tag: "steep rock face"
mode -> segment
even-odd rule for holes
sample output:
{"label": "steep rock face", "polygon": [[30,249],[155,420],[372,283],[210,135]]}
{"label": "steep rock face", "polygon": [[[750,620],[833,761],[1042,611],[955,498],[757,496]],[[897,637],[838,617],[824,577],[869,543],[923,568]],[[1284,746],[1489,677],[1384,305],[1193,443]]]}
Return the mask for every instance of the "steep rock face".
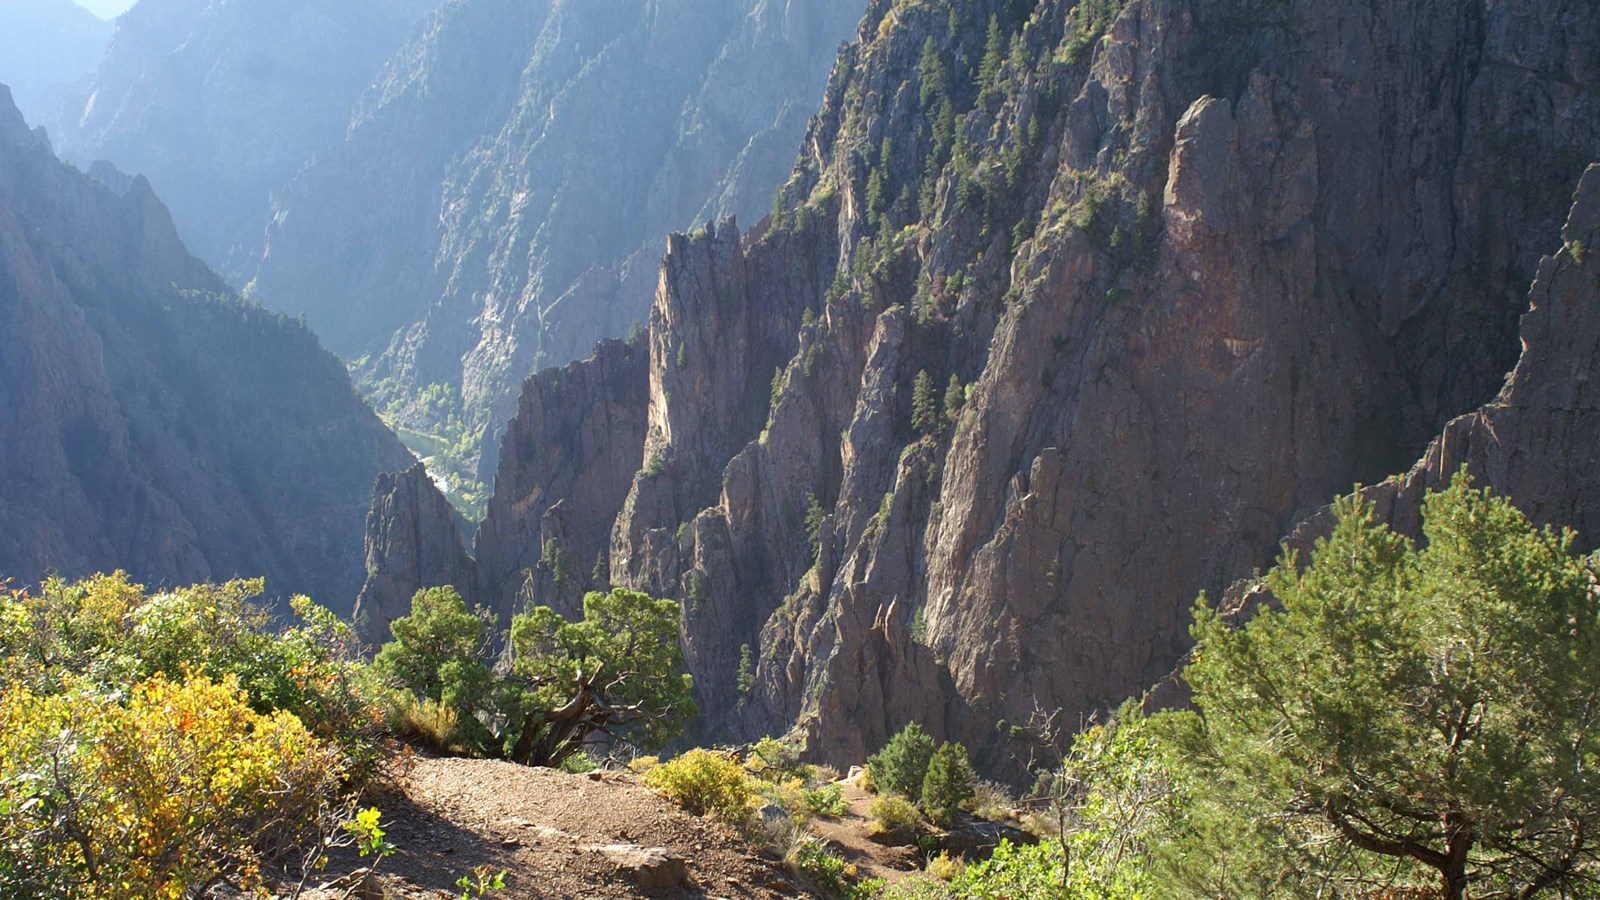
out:
{"label": "steep rock face", "polygon": [[11,87],[16,105],[32,120],[37,121],[55,96],[92,71],[111,37],[113,26],[70,0],[11,0],[0,6],[0,82]]}
{"label": "steep rock face", "polygon": [[[944,3],[879,0],[842,56],[773,223],[740,239],[723,227],[671,241],[651,318],[645,460],[613,525],[609,573],[615,582],[679,598],[707,736],[748,737],[795,727],[818,759],[851,763],[912,718],[981,749],[989,767],[1009,762],[994,723],[1023,721],[1038,707],[1084,713],[1138,693],[1169,670],[1186,647],[1189,604],[1270,562],[1282,533],[1337,492],[1404,467],[1450,419],[1492,398],[1516,357],[1516,325],[1544,251],[1554,245],[1582,167],[1600,154],[1600,8],[1568,0],[1409,0],[1364,7],[1299,0],[1161,0]],[[755,671],[741,672],[742,645],[754,649]]]}
{"label": "steep rock face", "polygon": [[454,586],[470,596],[475,576],[472,561],[464,548],[456,512],[430,478],[420,462],[404,472],[383,474],[375,483],[365,539],[367,578],[357,598],[353,615],[359,637],[375,646],[390,638],[389,624],[396,618],[409,613],[413,595],[420,586]]}
{"label": "steep rock face", "polygon": [[[1025,26],[1008,3],[951,14],[937,5],[878,5],[812,132],[792,196],[810,199],[779,234],[827,221],[844,250],[838,285],[814,325],[802,326],[763,439],[734,452],[723,471],[723,494],[702,510],[661,515],[660,489],[638,482],[617,528],[611,568],[654,590],[733,597],[685,626],[710,728],[753,734],[798,723],[822,758],[857,758],[911,717],[990,748],[995,720],[1022,721],[1037,704],[1081,712],[1114,703],[1161,676],[1184,649],[1188,603],[1267,562],[1285,525],[1352,481],[1379,477],[1415,455],[1441,423],[1491,395],[1514,358],[1516,315],[1542,249],[1556,233],[1582,159],[1597,152],[1595,72],[1580,48],[1600,41],[1593,9],[1559,2],[1537,15],[1496,4],[1400,3],[1374,9],[1151,1],[1131,3],[1097,29],[1069,4],[1040,3]],[[666,397],[672,363],[654,364],[651,438],[709,395],[742,390],[764,370]],[[911,428],[917,374],[942,391],[952,374],[962,385],[953,424]],[[764,621],[754,694],[734,699],[741,615]],[[938,96],[923,52],[930,42],[949,79],[956,149],[939,151]],[[976,83],[991,11],[1009,45],[994,87]],[[768,291],[808,278],[793,268],[756,284],[756,308],[784,308]],[[803,511],[813,497],[826,509],[812,560],[804,543]],[[675,346],[679,330],[659,299],[652,345]],[[705,280],[684,290],[715,295],[677,303],[717,310],[729,296]],[[732,347],[736,329],[702,344]],[[673,521],[692,523],[675,543]]]}
{"label": "steep rock face", "polygon": [[386,624],[409,609],[411,597],[421,588],[452,584],[473,604],[490,609],[504,623],[531,604],[548,605],[568,615],[580,615],[584,592],[609,588],[608,553],[611,529],[641,463],[647,411],[648,355],[642,342],[603,341],[589,359],[534,374],[525,384],[517,413],[508,426],[494,496],[475,538],[473,559],[464,554],[460,524],[445,497],[420,468],[382,479],[374,493],[366,537],[368,572],[357,619],[368,642],[387,640]]}
{"label": "steep rock face", "polygon": [[0,92],[0,335],[0,573],[26,583],[52,573],[74,576],[122,567],[150,585],[244,576],[266,576],[273,596],[304,592],[337,609],[348,609],[361,578],[360,522],[372,481],[380,472],[401,467],[410,456],[356,395],[343,369],[304,328],[239,301],[180,241],[168,214],[144,178],[93,180],[56,160],[42,134],[30,132],[8,96]]}
{"label": "steep rock face", "polygon": [[589,359],[533,375],[527,382],[504,439],[495,493],[476,539],[482,602],[506,619],[532,600],[569,614],[581,611],[582,593],[610,582],[606,564],[611,524],[622,507],[632,475],[640,469],[646,417],[648,356],[641,343],[603,341]]}
{"label": "steep rock face", "polygon": [[[1480,483],[1510,497],[1535,523],[1574,528],[1583,551],[1600,547],[1600,385],[1595,384],[1595,360],[1600,357],[1600,256],[1591,251],[1600,243],[1600,164],[1586,169],[1557,253],[1543,259],[1530,292],[1530,308],[1521,321],[1523,352],[1500,393],[1488,404],[1449,423],[1410,471],[1363,490],[1382,517],[1401,533],[1420,537],[1422,500],[1428,491],[1442,489],[1463,467]],[[1299,525],[1285,543],[1304,552],[1333,526],[1331,512],[1324,510]]]}
{"label": "steep rock face", "polygon": [[[514,412],[517,388],[528,372],[582,358],[600,337],[620,335],[647,312],[663,233],[704,219],[739,213],[753,219],[769,207],[772,189],[784,180],[837,48],[860,15],[863,0],[722,0],[700,3],[456,0],[441,7],[419,38],[399,54],[365,100],[345,144],[302,174],[281,199],[252,288],[265,302],[307,317],[334,348],[350,356],[373,355],[360,374],[386,403],[432,383],[456,384],[479,424],[496,429]],[[488,442],[480,478],[495,471],[494,441]]]}
{"label": "steep rock face", "polygon": [[353,103],[433,0],[352,0],[336,3],[296,0],[245,3],[220,0],[142,0],[116,22],[116,31],[93,77],[44,120],[65,159],[83,163],[106,158],[124,171],[145,175],[171,207],[181,235],[199,256],[224,273],[235,274],[253,255],[268,215],[270,196],[319,153],[339,143]]}

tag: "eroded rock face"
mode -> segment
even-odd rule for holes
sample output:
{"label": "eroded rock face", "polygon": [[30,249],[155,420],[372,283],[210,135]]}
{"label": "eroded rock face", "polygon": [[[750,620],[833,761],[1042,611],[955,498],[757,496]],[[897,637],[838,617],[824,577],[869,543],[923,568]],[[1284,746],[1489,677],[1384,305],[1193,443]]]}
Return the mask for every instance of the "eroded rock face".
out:
{"label": "eroded rock face", "polygon": [[607,556],[611,523],[622,506],[631,477],[640,469],[645,422],[648,356],[641,342],[604,341],[588,360],[541,372],[528,380],[504,440],[495,493],[476,539],[481,602],[507,619],[531,599],[569,614],[580,614],[583,592],[608,585]]}
{"label": "eroded rock face", "polygon": [[[840,62],[773,224],[737,239],[721,226],[670,243],[652,316],[644,461],[611,532],[611,579],[684,602],[684,640],[701,701],[703,737],[748,737],[795,728],[816,759],[855,762],[910,720],[975,747],[991,769],[1012,763],[995,724],[1060,707],[1072,718],[1138,693],[1169,671],[1186,647],[1189,605],[1272,561],[1281,534],[1336,493],[1407,466],[1449,420],[1493,398],[1517,353],[1517,322],[1544,252],[1555,244],[1580,172],[1600,151],[1600,8],[1566,0],[1452,3],[1407,0],[1370,7],[1304,2],[1131,0],[1106,22],[1086,21],[1066,2],[1042,2],[1024,18],[1011,4],[874,4]],[[1005,58],[982,64],[991,14],[1005,35]]]}
{"label": "eroded rock face", "polygon": [[390,622],[410,613],[412,597],[420,587],[452,586],[471,598],[476,574],[463,543],[456,511],[433,483],[420,461],[405,472],[380,475],[374,487],[365,540],[367,577],[353,610],[358,635],[368,646],[379,646],[390,639]]}
{"label": "eroded rock face", "polygon": [[[1428,491],[1441,489],[1463,468],[1478,482],[1508,497],[1537,524],[1574,528],[1578,546],[1587,552],[1600,545],[1600,388],[1594,361],[1600,357],[1600,256],[1591,251],[1600,239],[1600,164],[1586,170],[1561,236],[1560,251],[1542,260],[1530,291],[1530,307],[1521,320],[1523,353],[1499,394],[1486,405],[1449,423],[1410,471],[1363,490],[1382,518],[1401,533],[1420,537],[1422,501]],[[1296,527],[1286,543],[1305,552],[1333,527],[1331,512],[1325,509]]]}
{"label": "eroded rock face", "polygon": [[305,593],[340,612],[348,611],[362,578],[360,523],[374,477],[405,464],[411,456],[356,395],[342,366],[301,326],[243,302],[184,248],[166,210],[143,177],[129,179],[103,168],[95,180],[59,162],[41,134],[31,132],[0,88],[0,536],[0,575],[27,584],[52,573],[72,577],[122,568],[151,586],[264,575],[270,596]]}

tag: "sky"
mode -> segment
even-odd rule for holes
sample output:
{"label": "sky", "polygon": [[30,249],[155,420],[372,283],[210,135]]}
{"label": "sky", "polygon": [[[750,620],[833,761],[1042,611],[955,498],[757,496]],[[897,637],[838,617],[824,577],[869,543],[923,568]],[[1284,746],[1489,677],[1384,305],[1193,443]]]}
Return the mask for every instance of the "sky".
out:
{"label": "sky", "polygon": [[134,5],[135,0],[75,0],[76,3],[103,18],[109,19],[121,14]]}

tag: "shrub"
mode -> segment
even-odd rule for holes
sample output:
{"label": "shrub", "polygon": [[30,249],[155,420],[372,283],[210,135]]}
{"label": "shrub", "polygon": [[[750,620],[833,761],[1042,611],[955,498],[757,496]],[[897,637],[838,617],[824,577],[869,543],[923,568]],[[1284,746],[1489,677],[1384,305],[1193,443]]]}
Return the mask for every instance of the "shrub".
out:
{"label": "shrub", "polygon": [[923,817],[912,803],[899,795],[889,794],[876,798],[868,809],[872,820],[869,826],[869,835],[874,838],[897,843],[913,843],[925,829]]}
{"label": "shrub", "polygon": [[683,656],[678,637],[679,605],[621,589],[585,596],[583,619],[572,622],[548,607],[535,607],[511,620],[509,666],[499,671],[488,666],[488,637],[495,618],[472,610],[452,587],[418,591],[410,614],[391,623],[394,640],[380,649],[372,669],[402,695],[396,717],[402,717],[408,697],[450,707],[457,715],[449,741],[452,749],[509,759],[527,765],[558,767],[582,752],[595,734],[603,734],[645,750],[658,748],[677,735],[694,712],[690,676],[683,672]]}
{"label": "shrub", "polygon": [[9,897],[127,897],[180,898],[223,879],[250,890],[260,885],[263,865],[319,842],[332,829],[334,795],[347,770],[343,755],[334,744],[317,738],[289,711],[255,712],[234,675],[216,682],[200,674],[178,683],[159,674],[133,687],[125,698],[98,690],[85,680],[70,676],[53,695],[16,685],[0,698],[0,825],[0,894]]}
{"label": "shrub", "polygon": [[513,662],[506,684],[508,699],[494,711],[510,719],[504,753],[514,761],[530,765],[557,766],[599,731],[645,750],[656,750],[681,734],[685,723],[695,714],[691,676],[686,673],[679,635],[679,604],[624,589],[586,594],[583,619],[573,623],[546,606],[537,607],[513,619],[510,638]]}
{"label": "shrub", "polygon": [[868,764],[873,784],[877,790],[910,798],[920,798],[927,770],[935,749],[934,740],[916,722],[912,722],[896,735],[877,753],[868,758]]}
{"label": "shrub", "polygon": [[56,578],[45,582],[37,595],[11,593],[0,613],[5,619],[6,683],[24,684],[41,693],[53,693],[75,675],[97,684],[132,685],[158,675],[180,682],[191,672],[218,681],[233,676],[257,713],[288,709],[316,736],[335,741],[362,766],[375,761],[380,722],[375,692],[358,660],[350,627],[329,611],[300,596],[290,604],[299,621],[287,629],[275,628],[267,612],[255,604],[264,586],[260,580],[198,585],[151,594],[120,572],[71,583]]}
{"label": "shrub", "polygon": [[954,823],[963,805],[974,797],[973,776],[965,746],[958,743],[948,742],[941,746],[931,759],[921,792],[923,810],[932,822],[947,828]]}
{"label": "shrub", "polygon": [[810,818],[811,812],[805,801],[804,783],[798,777],[781,781],[753,780],[752,784],[756,793],[762,802],[779,807],[798,822],[802,824]]}
{"label": "shrub", "polygon": [[577,752],[563,759],[558,767],[560,771],[570,774],[584,774],[595,771],[600,768],[602,762],[587,752]]}
{"label": "shrub", "polygon": [[794,871],[830,895],[850,900],[870,900],[880,895],[884,887],[883,882],[873,879],[857,882],[857,868],[841,858],[823,842],[814,838],[807,838],[796,844],[787,861]]}
{"label": "shrub", "polygon": [[887,886],[880,896],[880,900],[955,900],[955,895],[947,885],[940,881],[923,877],[911,877]]}
{"label": "shrub", "polygon": [[951,888],[955,895],[963,900],[1008,900],[1025,897],[1034,900],[1065,899],[1067,895],[1061,886],[1062,856],[1059,844],[1043,844],[1031,846],[1019,846],[1003,840],[989,859],[969,865],[951,881]]}
{"label": "shrub", "polygon": [[939,854],[929,859],[925,870],[930,877],[947,882],[951,881],[960,875],[966,868],[966,861],[959,857],[951,857],[946,851],[941,851]]}
{"label": "shrub", "polygon": [[651,769],[643,775],[645,783],[692,814],[700,816],[713,815],[733,823],[741,823],[749,815],[755,795],[754,788],[742,767],[725,754],[697,748]]}
{"label": "shrub", "polygon": [[396,702],[395,717],[391,727],[399,737],[439,751],[451,751],[457,748],[454,739],[458,723],[458,713],[454,708],[434,699],[419,699],[413,696],[402,696]]}
{"label": "shrub", "polygon": [[775,780],[794,778],[808,779],[810,773],[809,767],[800,762],[799,749],[779,739],[768,736],[756,742],[745,760],[745,767],[755,776]]}
{"label": "shrub", "polygon": [[849,807],[842,795],[842,787],[835,783],[829,783],[812,790],[805,790],[801,799],[806,810],[814,816],[837,817],[847,814]]}
{"label": "shrub", "polygon": [[394,640],[384,645],[373,661],[373,671],[420,702],[430,702],[454,710],[456,719],[448,740],[470,751],[483,751],[490,748],[491,736],[473,714],[487,703],[493,676],[485,661],[488,633],[495,624],[492,616],[469,610],[464,599],[452,586],[420,590],[413,596],[411,613],[390,623]]}
{"label": "shrub", "polygon": [[996,782],[984,780],[974,782],[974,794],[970,807],[975,815],[985,820],[999,822],[1012,821],[1017,818],[1017,802],[1007,787]]}

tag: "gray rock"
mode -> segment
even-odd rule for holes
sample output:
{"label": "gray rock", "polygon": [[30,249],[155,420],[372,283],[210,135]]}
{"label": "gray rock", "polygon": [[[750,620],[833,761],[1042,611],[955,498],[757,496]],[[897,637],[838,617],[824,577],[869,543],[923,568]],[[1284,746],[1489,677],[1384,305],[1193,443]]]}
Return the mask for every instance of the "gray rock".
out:
{"label": "gray rock", "polygon": [[958,823],[940,836],[940,847],[949,854],[966,858],[969,862],[987,858],[1004,840],[1016,845],[1032,845],[1038,843],[1038,838],[1029,832],[1011,825],[963,816]]}
{"label": "gray rock", "polygon": [[614,865],[637,885],[646,889],[660,889],[687,885],[689,878],[688,866],[683,858],[663,848],[648,848],[636,845],[616,844],[584,848],[598,854]]}

